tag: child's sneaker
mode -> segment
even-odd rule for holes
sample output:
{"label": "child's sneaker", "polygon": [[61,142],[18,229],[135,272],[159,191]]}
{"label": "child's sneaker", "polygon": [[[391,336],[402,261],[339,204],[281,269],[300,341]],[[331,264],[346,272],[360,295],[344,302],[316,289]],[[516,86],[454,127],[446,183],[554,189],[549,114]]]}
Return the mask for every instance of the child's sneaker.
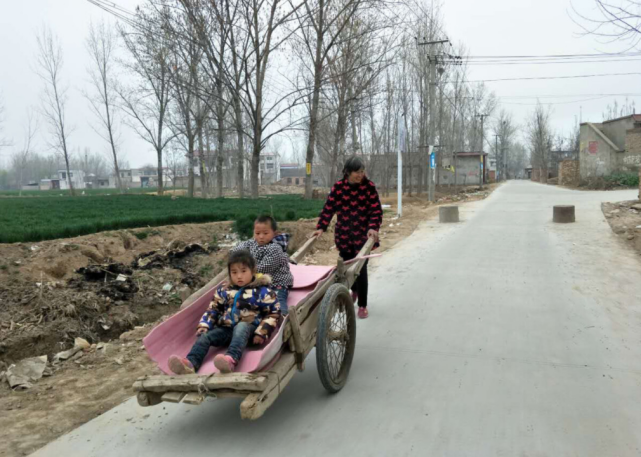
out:
{"label": "child's sneaker", "polygon": [[178,375],[189,374],[194,374],[195,370],[192,364],[188,359],[184,358],[174,355],[169,358],[168,364],[170,369],[173,373]]}
{"label": "child's sneaker", "polygon": [[234,370],[237,363],[232,357],[228,355],[219,354],[215,356],[214,361],[213,361],[216,368],[222,373],[232,373]]}
{"label": "child's sneaker", "polygon": [[358,312],[358,316],[360,319],[364,319],[367,318],[369,314],[367,308],[365,307],[359,307]]}

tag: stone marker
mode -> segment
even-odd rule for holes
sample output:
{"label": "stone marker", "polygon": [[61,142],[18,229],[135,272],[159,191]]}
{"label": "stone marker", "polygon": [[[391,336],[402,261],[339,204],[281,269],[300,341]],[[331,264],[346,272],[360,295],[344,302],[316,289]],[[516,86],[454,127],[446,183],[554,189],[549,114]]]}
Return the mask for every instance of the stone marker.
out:
{"label": "stone marker", "polygon": [[558,223],[571,223],[575,222],[575,206],[571,205],[557,205],[553,207],[553,222]]}
{"label": "stone marker", "polygon": [[452,223],[459,222],[459,215],[458,206],[443,206],[439,208],[439,221],[442,223]]}

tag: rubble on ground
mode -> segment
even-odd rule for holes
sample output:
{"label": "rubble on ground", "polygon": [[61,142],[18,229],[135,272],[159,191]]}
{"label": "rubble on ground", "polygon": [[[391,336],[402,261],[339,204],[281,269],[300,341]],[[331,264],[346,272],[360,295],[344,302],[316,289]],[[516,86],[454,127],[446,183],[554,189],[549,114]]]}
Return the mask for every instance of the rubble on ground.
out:
{"label": "rubble on ground", "polygon": [[47,367],[48,357],[44,354],[43,356],[30,358],[22,360],[16,364],[10,365],[5,374],[7,381],[12,389],[21,390],[28,389],[33,387],[33,383],[42,378]]}
{"label": "rubble on ground", "polygon": [[606,203],[602,204],[602,210],[606,220],[609,224],[613,232],[618,235],[628,243],[641,254],[641,201],[637,200],[628,201],[613,203]]}

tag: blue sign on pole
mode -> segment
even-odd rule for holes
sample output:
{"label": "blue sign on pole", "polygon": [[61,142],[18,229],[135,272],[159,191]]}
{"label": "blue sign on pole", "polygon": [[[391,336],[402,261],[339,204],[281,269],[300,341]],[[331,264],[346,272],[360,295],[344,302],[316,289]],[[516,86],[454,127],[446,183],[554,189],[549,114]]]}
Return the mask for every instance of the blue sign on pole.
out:
{"label": "blue sign on pole", "polygon": [[436,167],[436,157],[434,152],[433,151],[430,155],[430,167],[431,169],[435,169]]}

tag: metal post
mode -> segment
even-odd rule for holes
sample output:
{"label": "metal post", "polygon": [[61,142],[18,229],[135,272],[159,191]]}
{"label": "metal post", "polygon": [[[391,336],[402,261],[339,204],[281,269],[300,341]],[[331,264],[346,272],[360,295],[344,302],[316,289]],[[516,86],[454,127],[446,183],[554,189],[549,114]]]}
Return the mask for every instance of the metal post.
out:
{"label": "metal post", "polygon": [[403,166],[402,157],[402,152],[399,147],[398,156],[398,161],[397,184],[397,197],[398,217],[402,217],[402,170]]}
{"label": "metal post", "polygon": [[483,162],[484,150],[484,118],[488,116],[487,114],[480,114],[476,116],[481,117],[481,140],[480,163],[480,169],[479,184],[482,189],[484,182],[484,166]]}
{"label": "metal post", "polygon": [[[429,57],[429,73],[430,77],[429,88],[429,123],[428,140],[427,142],[428,146],[432,146],[435,141],[435,118],[434,107],[436,95],[436,56],[433,56],[433,52]],[[431,169],[431,164],[428,168],[428,179],[429,201],[433,202],[435,200],[434,195],[434,187],[433,183],[435,170]],[[432,158],[428,156],[428,161]],[[431,152],[429,148],[427,152]]]}

